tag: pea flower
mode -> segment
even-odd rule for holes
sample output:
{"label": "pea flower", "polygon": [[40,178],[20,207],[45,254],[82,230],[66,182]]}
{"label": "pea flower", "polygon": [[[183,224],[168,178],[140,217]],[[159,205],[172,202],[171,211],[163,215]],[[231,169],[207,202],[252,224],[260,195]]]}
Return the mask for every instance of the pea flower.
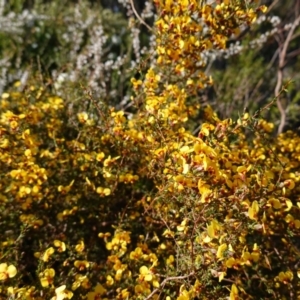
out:
{"label": "pea flower", "polygon": [[9,265],[8,267],[7,263],[1,263],[0,266],[0,281],[3,281],[9,278],[13,278],[17,273],[17,270],[15,266],[13,265]]}

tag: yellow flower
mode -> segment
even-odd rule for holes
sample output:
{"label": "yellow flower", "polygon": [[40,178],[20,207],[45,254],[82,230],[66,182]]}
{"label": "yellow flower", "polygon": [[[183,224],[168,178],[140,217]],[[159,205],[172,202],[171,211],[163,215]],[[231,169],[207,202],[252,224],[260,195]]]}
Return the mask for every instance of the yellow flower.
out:
{"label": "yellow flower", "polygon": [[180,293],[182,294],[178,297],[177,296],[177,300],[189,300],[190,298],[188,291],[184,290]]}
{"label": "yellow flower", "polygon": [[264,13],[266,13],[268,9],[267,6],[263,5],[258,8]]}
{"label": "yellow flower", "polygon": [[102,161],[105,156],[106,155],[102,152],[101,152],[97,154],[96,159],[96,160],[100,162],[101,161]]}
{"label": "yellow flower", "polygon": [[106,291],[106,290],[101,284],[97,284],[96,288],[95,286],[94,292],[90,292],[86,295],[87,299],[88,300],[94,300],[98,298],[99,299],[101,299],[101,295],[103,295]]}
{"label": "yellow flower", "polygon": [[124,299],[129,299],[129,294],[130,296],[128,289],[123,289],[121,292],[121,298]]}
{"label": "yellow flower", "polygon": [[256,200],[254,201],[253,202],[251,207],[249,207],[248,212],[249,218],[253,220],[257,220],[257,215],[259,211],[259,206],[257,201]]}
{"label": "yellow flower", "polygon": [[50,257],[55,251],[56,250],[52,247],[51,247],[47,249],[44,253],[41,258],[44,262],[48,262]]}
{"label": "yellow flower", "polygon": [[173,255],[170,255],[167,259],[166,261],[167,265],[172,265],[173,264],[175,260]]}
{"label": "yellow flower", "polygon": [[212,239],[217,237],[217,231],[221,228],[217,220],[212,220],[210,225],[207,226],[207,230],[208,236]]}
{"label": "yellow flower", "polygon": [[103,163],[104,167],[108,167],[112,165],[114,162],[120,158],[120,156],[118,156],[113,158],[112,159],[110,155],[107,159],[105,159]]}
{"label": "yellow flower", "polygon": [[134,78],[131,78],[131,82],[135,90],[136,90],[144,83],[140,80],[138,80]]}
{"label": "yellow flower", "polygon": [[138,246],[135,250],[130,253],[130,259],[134,260],[138,260],[142,257],[143,253],[142,249],[139,247]]}
{"label": "yellow flower", "polygon": [[225,263],[226,267],[229,268],[233,268],[239,264],[240,262],[232,257],[230,257]]}
{"label": "yellow flower", "polygon": [[149,283],[148,283],[144,281],[139,284],[135,286],[135,294],[150,294],[151,292]]}
{"label": "yellow flower", "polygon": [[54,240],[54,246],[58,248],[58,252],[64,252],[66,250],[66,246],[65,243],[58,240]]}
{"label": "yellow flower", "polygon": [[230,296],[230,300],[236,300],[238,296],[238,289],[234,283],[231,288]]}
{"label": "yellow flower", "polygon": [[85,248],[84,241],[80,241],[79,244],[78,243],[75,247],[75,250],[78,252],[83,252],[84,248]]}
{"label": "yellow flower", "polygon": [[225,251],[227,248],[227,244],[223,244],[219,246],[217,252],[217,258],[222,259],[223,257],[223,255]]}
{"label": "yellow flower", "polygon": [[98,187],[96,190],[96,192],[102,196],[109,196],[111,194],[111,190],[108,188]]}
{"label": "yellow flower", "polygon": [[108,237],[112,236],[110,235],[112,234],[108,232],[104,233],[100,232],[98,235],[99,238],[103,238],[105,242],[107,241]]}
{"label": "yellow flower", "polygon": [[90,287],[90,283],[87,277],[88,276],[84,276],[80,274],[78,274],[75,276],[75,280],[72,285],[72,289],[73,291],[80,287],[80,286],[86,289],[89,289]]}
{"label": "yellow flower", "polygon": [[152,273],[146,266],[142,266],[139,271],[140,271],[140,274],[139,279],[142,281],[152,281],[153,278]]}
{"label": "yellow flower", "polygon": [[1,263],[0,266],[0,281],[3,281],[9,278],[10,278],[14,277],[17,273],[17,270],[15,266],[13,265],[9,265],[8,267],[7,263]]}
{"label": "yellow flower", "polygon": [[210,132],[210,131],[214,130],[215,126],[214,128],[214,125],[207,123],[203,123],[201,128],[200,135],[203,136],[209,136]]}
{"label": "yellow flower", "polygon": [[284,186],[288,188],[289,189],[294,189],[295,185],[295,182],[293,180],[289,179],[284,181]]}
{"label": "yellow flower", "polygon": [[286,271],[288,272],[280,272],[276,279],[280,280],[279,281],[284,283],[285,284],[289,283],[288,282],[292,281],[294,276],[292,275],[294,274],[290,271]]}
{"label": "yellow flower", "polygon": [[55,270],[52,268],[48,269],[47,269],[42,273],[40,273],[40,279],[42,287],[47,287],[53,283],[53,279],[55,275]]}
{"label": "yellow flower", "polygon": [[52,299],[50,300],[58,300],[71,299],[73,297],[73,293],[72,292],[67,290],[66,287],[66,285],[63,285],[55,289],[56,296],[52,297]]}
{"label": "yellow flower", "polygon": [[85,123],[88,119],[88,114],[85,112],[80,112],[82,113],[78,113],[77,116],[80,123]]}
{"label": "yellow flower", "polygon": [[110,286],[114,284],[114,280],[109,274],[106,278],[107,281],[106,282],[107,285]]}
{"label": "yellow flower", "polygon": [[180,232],[185,230],[186,229],[186,225],[188,224],[186,224],[188,220],[186,219],[184,219],[181,223],[181,224],[177,226],[177,230],[180,231]]}
{"label": "yellow flower", "polygon": [[35,292],[35,287],[28,287],[28,285],[25,289],[25,287],[21,288],[17,288],[9,287],[7,290],[8,294],[12,295],[12,299],[18,299],[33,300],[32,296]]}
{"label": "yellow flower", "polygon": [[14,130],[19,126],[18,122],[14,120],[10,122],[10,127]]}
{"label": "yellow flower", "polygon": [[89,267],[90,265],[88,261],[81,261],[77,260],[74,262],[74,266],[80,270],[78,271],[82,271]]}

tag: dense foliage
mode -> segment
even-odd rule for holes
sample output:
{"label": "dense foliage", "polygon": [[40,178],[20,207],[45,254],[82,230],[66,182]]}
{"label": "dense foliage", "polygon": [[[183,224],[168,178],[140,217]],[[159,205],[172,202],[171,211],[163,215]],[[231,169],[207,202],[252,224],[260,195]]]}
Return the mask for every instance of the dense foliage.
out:
{"label": "dense foliage", "polygon": [[[0,104],[0,162],[1,166],[0,197],[1,219],[0,269],[1,295],[4,299],[175,299],[299,299],[299,258],[300,248],[299,239],[300,217],[299,183],[300,139],[296,133],[290,131],[274,135],[274,125],[262,118],[263,113],[273,106],[284,93],[286,86],[281,84],[279,93],[264,106],[253,113],[243,112],[236,118],[223,119],[205,102],[201,107],[197,98],[212,87],[213,79],[205,71],[207,64],[207,53],[226,50],[230,37],[239,35],[244,25],[251,26],[267,9],[251,1],[223,1],[208,3],[190,0],[154,0],[157,18],[151,33],[155,39],[134,67],[125,75],[126,68],[114,76],[128,85],[129,108],[116,102],[110,92],[112,86],[85,88],[88,83],[75,80],[64,89],[56,88],[37,77],[27,80],[25,85],[18,80],[2,94]],[[90,63],[80,79],[89,74]],[[132,20],[130,30],[138,26]],[[107,63],[99,60],[101,67]]]}

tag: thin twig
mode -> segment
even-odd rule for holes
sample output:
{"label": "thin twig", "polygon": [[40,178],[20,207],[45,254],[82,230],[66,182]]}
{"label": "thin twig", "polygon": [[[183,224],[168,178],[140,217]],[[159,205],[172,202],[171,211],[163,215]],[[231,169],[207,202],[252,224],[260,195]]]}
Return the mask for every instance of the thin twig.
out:
{"label": "thin twig", "polygon": [[[281,94],[286,88],[288,86],[289,82],[286,84],[285,84],[279,92],[277,97],[275,97],[268,103],[263,107],[256,111],[252,117],[247,120],[247,124],[250,122],[248,121],[255,119],[259,117],[261,113],[262,112],[269,109],[274,103],[276,101],[278,101],[278,98]],[[241,127],[245,126],[245,124],[243,125],[239,124],[235,124],[237,125],[232,129],[232,132],[234,132]]]}
{"label": "thin twig", "polygon": [[268,13],[276,6],[279,1],[280,0],[275,0],[268,8]]}
{"label": "thin twig", "polygon": [[176,280],[180,280],[188,278],[194,275],[195,273],[193,272],[187,275],[174,277],[169,277],[167,278],[162,282],[160,287],[155,289],[145,298],[144,299],[144,300],[148,300],[151,299],[152,296],[162,288],[165,286],[168,281]]}
{"label": "thin twig", "polygon": [[287,54],[287,58],[291,58],[295,56],[298,56],[300,53],[300,48],[297,49]]}
{"label": "thin twig", "polygon": [[294,32],[300,21],[300,15],[298,15],[298,16],[294,21],[291,28],[279,53],[279,62],[277,74],[277,81],[275,89],[275,95],[278,109],[279,109],[281,117],[280,119],[280,123],[278,129],[278,134],[282,133],[283,130],[285,125],[286,119],[286,112],[280,100],[280,91],[282,86],[283,80],[283,70],[285,66],[286,60],[287,50],[290,42],[292,38]]}
{"label": "thin twig", "polygon": [[141,18],[135,8],[133,0],[130,0],[130,3],[133,11],[135,15],[142,24],[148,28],[148,30],[152,31],[153,33],[153,29]]}

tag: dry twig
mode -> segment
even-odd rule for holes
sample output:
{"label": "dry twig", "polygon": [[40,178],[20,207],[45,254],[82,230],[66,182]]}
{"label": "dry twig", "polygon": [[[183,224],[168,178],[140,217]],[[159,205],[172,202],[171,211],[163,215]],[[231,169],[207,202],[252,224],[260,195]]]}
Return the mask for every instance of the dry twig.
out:
{"label": "dry twig", "polygon": [[163,280],[163,282],[162,282],[160,287],[153,290],[144,300],[148,300],[151,299],[152,296],[162,288],[163,288],[168,281],[176,280],[180,280],[188,278],[194,275],[195,273],[193,272],[187,275],[174,277],[169,277]]}
{"label": "dry twig", "polygon": [[287,49],[292,38],[295,30],[299,24],[300,20],[300,15],[298,15],[298,16],[294,21],[284,42],[283,45],[280,45],[279,50],[279,62],[277,74],[277,81],[275,89],[275,95],[278,109],[279,109],[281,117],[280,119],[280,123],[278,129],[278,134],[282,133],[283,130],[285,125],[286,119],[286,112],[281,101],[280,100],[280,92],[282,87],[283,79],[283,71],[286,64]]}
{"label": "dry twig", "polygon": [[135,15],[142,24],[148,28],[148,30],[153,31],[153,30],[140,16],[136,10],[134,5],[134,1],[133,3],[134,0],[130,0],[130,3],[133,11]]}

